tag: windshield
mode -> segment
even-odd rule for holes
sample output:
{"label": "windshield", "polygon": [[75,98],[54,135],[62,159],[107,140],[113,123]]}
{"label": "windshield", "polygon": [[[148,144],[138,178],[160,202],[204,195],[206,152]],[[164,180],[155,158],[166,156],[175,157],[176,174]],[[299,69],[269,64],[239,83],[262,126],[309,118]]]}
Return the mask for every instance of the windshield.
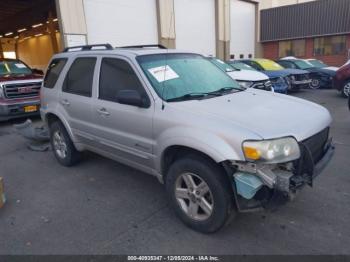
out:
{"label": "windshield", "polygon": [[5,61],[0,61],[0,75],[7,75],[18,74],[22,75],[23,74],[25,75],[32,74],[32,70],[20,61],[18,60],[3,60]]}
{"label": "windshield", "polygon": [[240,62],[233,62],[229,64],[231,65],[231,66],[237,69],[242,70],[246,70],[257,71],[257,70],[250,66],[244,63]]}
{"label": "windshield", "polygon": [[264,70],[269,70],[273,71],[282,70],[285,68],[283,67],[277,63],[271,60],[267,59],[261,59],[256,61],[261,67],[263,67]]}
{"label": "windshield", "polygon": [[314,67],[313,64],[309,63],[308,61],[300,60],[294,60],[294,62],[300,70],[301,69],[308,69]]}
{"label": "windshield", "polygon": [[137,60],[156,92],[164,100],[171,100],[192,94],[200,94],[209,93],[231,88],[234,89],[241,90],[239,84],[207,59],[200,55],[194,54],[173,54],[166,54],[144,55],[137,57]]}
{"label": "windshield", "polygon": [[307,61],[315,67],[320,68],[328,67],[328,65],[327,65],[321,61],[319,60],[309,60]]}
{"label": "windshield", "polygon": [[217,58],[210,58],[208,59],[212,62],[222,70],[222,71],[227,72],[233,71],[237,71],[237,69],[236,69],[232,66]]}

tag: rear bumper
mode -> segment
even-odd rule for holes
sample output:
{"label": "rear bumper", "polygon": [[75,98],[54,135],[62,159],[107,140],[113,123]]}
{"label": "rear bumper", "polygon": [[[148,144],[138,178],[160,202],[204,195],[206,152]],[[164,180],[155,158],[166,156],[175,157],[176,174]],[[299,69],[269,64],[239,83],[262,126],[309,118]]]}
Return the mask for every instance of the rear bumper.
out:
{"label": "rear bumper", "polygon": [[[0,121],[6,121],[10,119],[25,117],[33,116],[35,115],[39,115],[40,111],[39,112],[40,106],[40,100],[34,99],[36,100],[31,100],[19,102],[7,102],[0,101]],[[37,107],[37,111],[33,112],[25,112],[25,107],[28,106],[35,106]]]}

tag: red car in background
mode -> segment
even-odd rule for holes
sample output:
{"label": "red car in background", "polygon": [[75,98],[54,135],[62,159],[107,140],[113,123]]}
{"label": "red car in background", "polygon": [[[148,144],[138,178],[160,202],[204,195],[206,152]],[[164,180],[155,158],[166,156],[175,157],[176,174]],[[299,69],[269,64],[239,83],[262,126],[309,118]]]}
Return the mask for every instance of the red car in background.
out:
{"label": "red car in background", "polygon": [[29,68],[25,63],[17,59],[0,59],[0,121],[5,121],[9,119],[34,115],[39,114],[40,104],[40,99],[39,95],[43,77],[43,72],[39,70]]}
{"label": "red car in background", "polygon": [[333,87],[341,92],[344,97],[349,97],[350,95],[350,59],[346,64],[339,68],[333,80]]}

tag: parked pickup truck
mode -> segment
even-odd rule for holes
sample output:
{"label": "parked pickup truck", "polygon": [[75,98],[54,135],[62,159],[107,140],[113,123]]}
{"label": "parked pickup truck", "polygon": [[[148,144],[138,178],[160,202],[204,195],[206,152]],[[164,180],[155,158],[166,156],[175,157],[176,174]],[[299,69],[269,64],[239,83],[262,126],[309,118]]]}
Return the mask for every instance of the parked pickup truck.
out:
{"label": "parked pickup truck", "polygon": [[41,116],[49,128],[53,152],[58,162],[65,166],[72,166],[80,160],[82,151],[89,150],[118,161],[157,177],[165,186],[169,202],[180,219],[191,228],[206,233],[215,232],[225,225],[236,213],[274,207],[285,203],[306,185],[311,185],[331,159],[334,150],[329,132],[332,119],[328,110],[321,106],[305,100],[252,88],[241,88],[238,83],[203,56],[198,54],[161,48],[140,47],[116,48],[106,44],[104,50],[95,50],[93,46],[68,48],[62,53],[54,55],[46,74],[42,92]]}
{"label": "parked pickup truck", "polygon": [[39,114],[40,102],[39,94],[42,82],[42,72],[30,69],[26,64],[19,60],[15,59],[0,59],[0,121],[5,121],[9,119]]}

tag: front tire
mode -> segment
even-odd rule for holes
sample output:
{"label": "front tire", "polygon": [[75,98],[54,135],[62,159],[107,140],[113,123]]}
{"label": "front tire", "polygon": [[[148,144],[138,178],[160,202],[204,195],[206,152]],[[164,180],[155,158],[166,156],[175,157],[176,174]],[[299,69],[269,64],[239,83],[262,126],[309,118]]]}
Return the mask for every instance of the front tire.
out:
{"label": "front tire", "polygon": [[350,81],[346,82],[342,90],[342,96],[346,98],[348,98],[350,95]]}
{"label": "front tire", "polygon": [[50,140],[53,152],[56,158],[60,164],[67,167],[72,166],[78,162],[81,157],[81,153],[77,151],[71,139],[62,123],[57,121],[50,125]]}
{"label": "front tire", "polygon": [[321,81],[318,79],[312,79],[312,80],[310,84],[310,88],[313,89],[319,89],[321,86]]}
{"label": "front tire", "polygon": [[204,233],[212,233],[217,231],[225,225],[236,213],[233,202],[234,197],[229,180],[223,170],[215,163],[203,157],[192,155],[175,161],[171,166],[165,180],[168,199],[176,214],[186,225],[195,230]]}

